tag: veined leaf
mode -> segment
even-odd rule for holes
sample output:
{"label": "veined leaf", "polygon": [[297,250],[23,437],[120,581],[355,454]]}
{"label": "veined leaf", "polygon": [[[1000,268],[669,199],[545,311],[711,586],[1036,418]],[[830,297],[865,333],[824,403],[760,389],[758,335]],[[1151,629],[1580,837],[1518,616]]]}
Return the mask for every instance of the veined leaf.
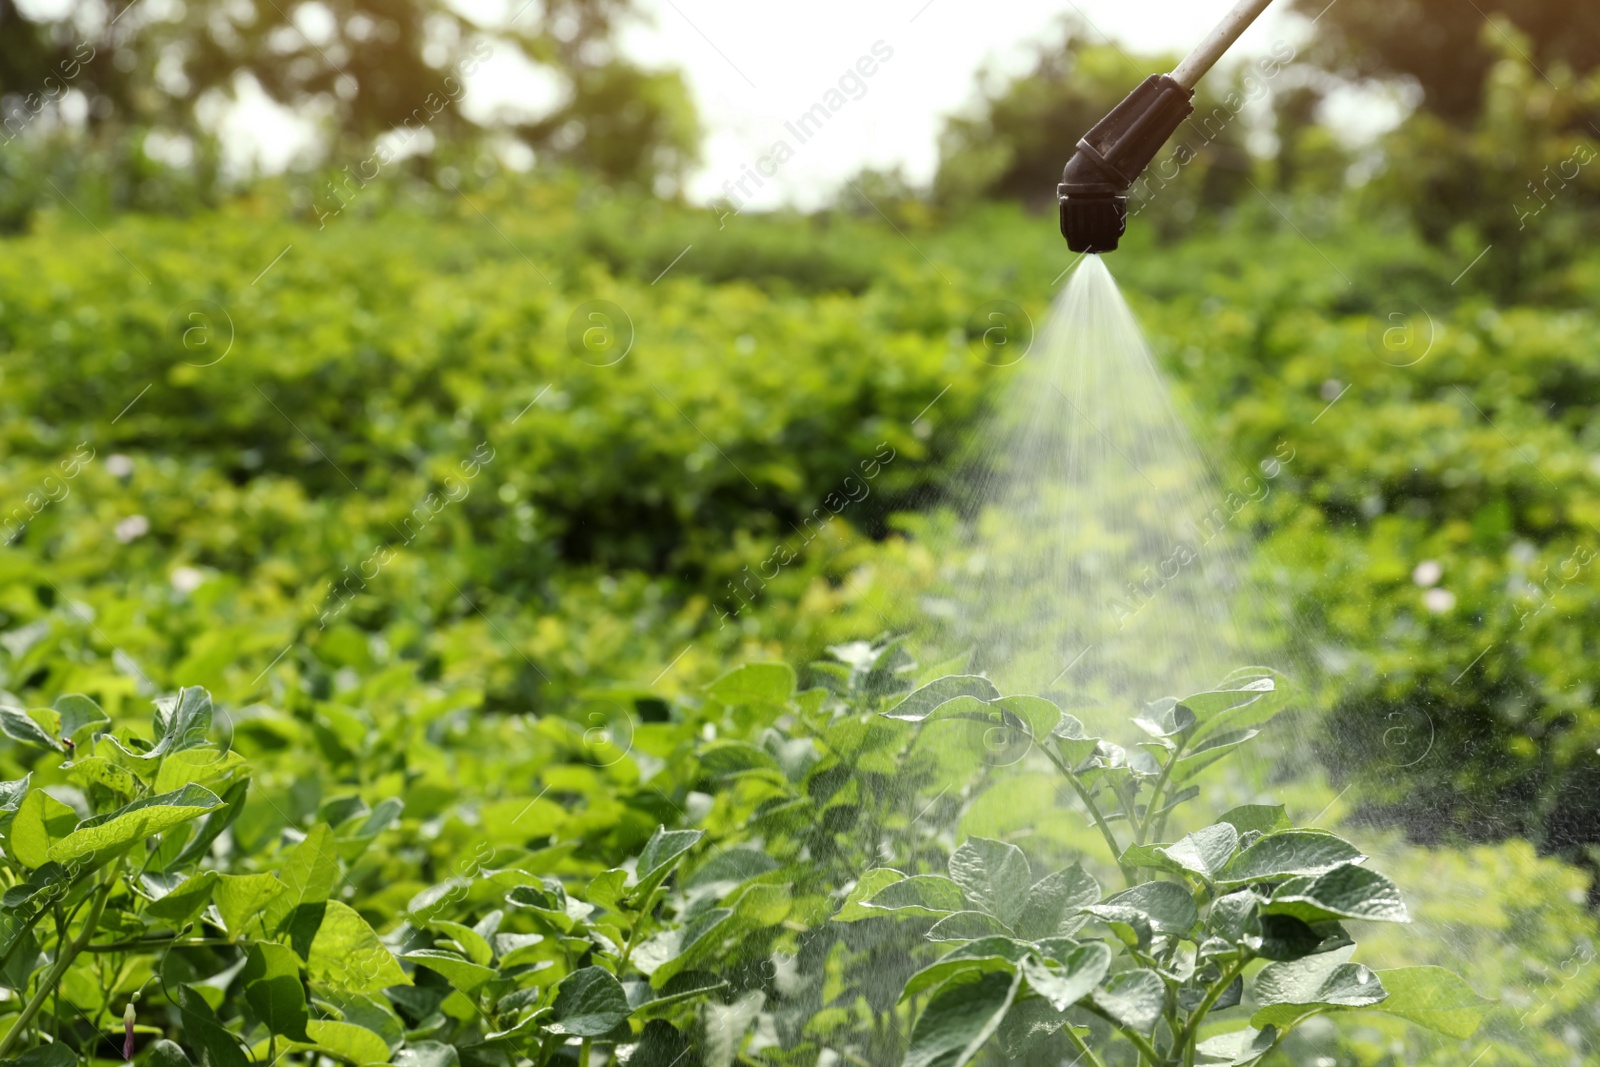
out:
{"label": "veined leaf", "polygon": [[221,800],[206,788],[191,785],[177,791],[137,801],[109,814],[84,821],[77,830],[50,846],[49,859],[66,864],[92,855],[109,853],[198,817],[221,805]]}
{"label": "veined leaf", "polygon": [[1146,1036],[1151,1034],[1160,1018],[1165,1002],[1165,986],[1159,975],[1152,971],[1142,969],[1119,973],[1111,977],[1104,985],[1091,994],[1095,1005],[1120,1023]]}
{"label": "veined leaf", "polygon": [[262,919],[273,899],[287,892],[287,887],[272,874],[240,875],[222,874],[212,894],[226,929],[237,940],[251,925]]}
{"label": "veined leaf", "polygon": [[946,916],[934,924],[925,935],[929,941],[968,941],[994,937],[1010,937],[1014,931],[988,913],[975,911],[959,911]]}
{"label": "veined leaf", "polygon": [[1085,921],[1081,915],[1081,908],[1100,899],[1101,891],[1097,882],[1078,863],[1070,867],[1045,876],[1030,886],[1026,903],[1016,925],[1017,934],[1024,939],[1033,940],[1069,935],[1081,927]]}
{"label": "veined leaf", "polygon": [[609,1032],[628,1018],[631,1013],[623,987],[611,973],[597,966],[590,966],[574,972],[562,981],[556,992],[548,1029],[555,1033],[586,1037],[599,1037]]}
{"label": "veined leaf", "polygon": [[1108,973],[1112,962],[1112,952],[1105,943],[1090,942],[1066,952],[1059,965],[1046,964],[1031,956],[1023,960],[1021,965],[1024,976],[1032,990],[1045,998],[1057,1012],[1064,1011],[1097,988]]}
{"label": "veined leaf", "polygon": [[1021,981],[1020,973],[967,973],[957,974],[937,990],[924,1009],[913,1029],[903,1067],[963,1067],[979,1053],[1001,1024],[1014,1001]]}
{"label": "veined leaf", "polygon": [[403,954],[400,958],[429,969],[445,978],[452,986],[468,996],[472,995],[487,982],[493,980],[498,974],[493,968],[476,963],[454,953],[436,949],[418,949]]}
{"label": "veined leaf", "polygon": [[913,722],[922,722],[945,702],[963,697],[971,697],[986,703],[996,700],[1001,695],[989,680],[978,676],[948,676],[922,686],[883,714],[888,718]]}
{"label": "veined leaf", "polygon": [[967,972],[1010,971],[1029,953],[1027,944],[1005,937],[986,937],[960,946],[936,962],[915,973],[906,982],[899,999],[901,1003],[920,992],[938,986],[959,973]]}
{"label": "veined leaf", "polygon": [[1374,972],[1363,965],[1347,962],[1353,950],[1347,949],[1293,961],[1270,963],[1256,975],[1253,988],[1257,1000],[1263,1007],[1282,1004],[1346,1007],[1365,1007],[1379,1003],[1387,995],[1382,982]]}
{"label": "veined leaf", "polygon": [[1198,910],[1190,890],[1174,882],[1154,881],[1129,888],[1105,900],[1103,905],[1085,908],[1092,914],[1101,914],[1097,909],[1101,907],[1131,909],[1145,917],[1155,932],[1181,935],[1189,933],[1198,921]]}
{"label": "veined leaf", "polygon": [[663,825],[659,827],[647,843],[637,862],[638,882],[628,895],[628,902],[637,904],[646,901],[665,880],[690,849],[704,837],[703,830],[667,831]]}
{"label": "veined leaf", "polygon": [[902,872],[888,868],[877,868],[864,873],[849,893],[838,911],[833,917],[834,922],[853,922],[865,919],[882,917],[880,913],[866,906],[866,901],[885,887],[906,878]]}
{"label": "veined leaf", "polygon": [[239,975],[246,999],[259,1020],[272,1033],[303,1042],[311,1040],[305,1028],[310,1019],[305,992],[300,975],[300,961],[293,951],[282,945],[271,942],[253,942],[248,949],[245,966]]}
{"label": "veined leaf", "polygon": [[1362,866],[1346,865],[1315,877],[1291,878],[1280,885],[1262,910],[1266,913],[1291,915],[1309,924],[1346,919],[1363,919],[1371,921],[1410,922],[1398,888],[1385,877]]}
{"label": "veined leaf", "polygon": [[1032,880],[1029,864],[1021,850],[1011,844],[972,836],[951,855],[948,863],[951,880],[957,884],[971,904],[997,918],[1008,927],[1017,921],[1027,903]]}
{"label": "veined leaf", "polygon": [[796,687],[795,671],[786,663],[771,662],[745,664],[723,675],[707,687],[708,695],[720,703],[729,706],[757,704],[782,706],[792,695]]}
{"label": "veined leaf", "polygon": [[892,882],[864,903],[868,911],[884,911],[895,912],[901,917],[925,917],[940,918],[964,908],[961,887],[951,880],[935,875],[921,875]]}
{"label": "veined leaf", "polygon": [[12,856],[22,865],[31,869],[39,868],[51,860],[50,850],[54,843],[70,836],[78,824],[78,816],[74,810],[41,789],[36,789],[26,795],[20,804],[11,825],[7,845]]}
{"label": "veined leaf", "polygon": [[1269,1025],[1259,1030],[1252,1027],[1211,1038],[1198,1044],[1195,1051],[1203,1058],[1199,1062],[1202,1067],[1237,1067],[1253,1063],[1273,1049],[1279,1035],[1276,1027]]}
{"label": "veined leaf", "polygon": [[359,913],[339,901],[328,900],[320,925],[311,941],[306,970],[314,982],[321,982],[352,993],[376,993],[390,986],[413,984],[410,977],[402,970],[394,956]]}
{"label": "veined leaf", "polygon": [[363,1067],[367,1065],[389,1063],[389,1045],[379,1035],[359,1025],[335,1020],[311,1020],[305,1025],[311,1046],[341,1061]]}
{"label": "veined leaf", "polygon": [[1494,1002],[1479,995],[1461,977],[1441,967],[1421,966],[1380,971],[1376,975],[1390,996],[1373,1006],[1373,1010],[1401,1017],[1459,1040],[1465,1040],[1474,1036]]}
{"label": "veined leaf", "polygon": [[1362,862],[1367,857],[1348,842],[1330,833],[1313,830],[1288,830],[1262,838],[1243,850],[1222,872],[1218,880],[1222,885],[1236,886],[1259,881],[1272,881],[1291,876],[1324,874],[1344,865]]}

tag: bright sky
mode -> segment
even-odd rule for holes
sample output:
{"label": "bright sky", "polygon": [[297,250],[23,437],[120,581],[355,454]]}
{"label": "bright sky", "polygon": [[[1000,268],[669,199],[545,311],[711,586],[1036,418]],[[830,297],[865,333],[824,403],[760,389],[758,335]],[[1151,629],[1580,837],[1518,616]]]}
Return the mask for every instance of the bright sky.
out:
{"label": "bright sky", "polygon": [[[780,5],[764,0],[640,0],[649,20],[628,29],[622,41],[625,52],[648,65],[681,68],[688,78],[707,133],[703,165],[690,181],[691,198],[705,203],[724,195],[725,183],[746,179],[745,206],[768,207],[789,203],[811,208],[831,199],[845,179],[866,166],[903,169],[917,183],[931,179],[937,163],[936,139],[944,117],[973,101],[978,71],[986,65],[1016,73],[1028,66],[1033,42],[1054,39],[1057,19],[1074,13],[1100,35],[1140,52],[1187,52],[1226,14],[1234,0],[945,0],[811,0]],[[536,111],[556,103],[554,80],[501,48],[470,77],[461,107],[470,115],[485,116],[500,107]],[[282,166],[310,141],[310,130],[260,97],[230,111],[224,134],[235,157],[254,157],[271,168]],[[1277,0],[1229,56],[1262,55],[1284,41],[1299,47],[1309,36],[1305,19],[1287,14],[1290,0]],[[1331,118],[1355,139],[1382,129],[1398,118],[1397,106],[1374,99],[1346,100]],[[788,128],[833,91],[845,94],[824,127],[802,138]],[[794,151],[758,189],[746,175],[782,138]],[[534,11],[528,0],[456,0],[463,8],[506,17],[508,3]],[[1062,145],[1063,163],[1073,146]]]}
{"label": "bright sky", "polygon": [[[1223,17],[1234,0],[909,0],[819,0],[781,5],[759,0],[643,0],[655,24],[629,33],[624,48],[639,59],[685,69],[708,130],[704,167],[690,185],[696,200],[719,195],[723,181],[736,180],[782,137],[797,147],[754,202],[763,206],[787,200],[809,206],[829,196],[842,181],[865,165],[888,167],[899,162],[916,181],[931,178],[936,164],[936,140],[942,117],[972,101],[978,70],[988,61],[1005,70],[1021,70],[1033,42],[1049,38],[1060,15],[1075,13],[1098,31],[1139,51],[1188,51]],[[802,145],[784,128],[835,88],[840,77],[881,41],[892,53],[821,132]],[[1305,37],[1304,20],[1286,15],[1288,0],[1278,0],[1237,47],[1237,54],[1264,53],[1282,39],[1298,45]],[[1063,144],[1063,163],[1072,148]]]}

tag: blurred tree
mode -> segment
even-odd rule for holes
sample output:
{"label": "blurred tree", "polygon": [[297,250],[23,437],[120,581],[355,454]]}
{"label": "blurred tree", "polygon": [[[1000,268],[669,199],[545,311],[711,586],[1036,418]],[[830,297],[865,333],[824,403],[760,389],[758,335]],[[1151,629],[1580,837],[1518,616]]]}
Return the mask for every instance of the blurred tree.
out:
{"label": "blurred tree", "polygon": [[1413,79],[1422,90],[1424,107],[1452,123],[1467,124],[1481,111],[1486,80],[1498,56],[1485,42],[1485,26],[1491,16],[1504,16],[1527,36],[1528,59],[1542,69],[1561,63],[1581,72],[1600,66],[1600,5],[1567,0],[1339,0],[1296,0],[1296,9],[1317,19],[1319,38],[1311,58],[1333,71],[1358,79],[1400,76]]}
{"label": "blurred tree", "polygon": [[[1146,76],[1173,68],[1176,57],[1131,56],[1115,45],[1090,45],[1077,22],[1065,18],[1058,42],[1039,47],[1031,72],[1003,82],[986,70],[980,79],[979,100],[971,111],[948,119],[940,138],[940,162],[934,188],[938,201],[956,204],[982,198],[1013,199],[1040,209],[1053,208],[1060,175],[1078,140]],[[1202,209],[1230,205],[1245,185],[1251,162],[1244,149],[1245,123],[1239,121],[1244,109],[1282,69],[1283,61],[1272,58],[1264,68],[1245,67],[1232,84],[1216,90],[1219,79],[1203,87],[1196,101],[1196,112],[1130,194],[1130,213],[1150,210],[1159,232],[1171,238]]]}
{"label": "blurred tree", "polygon": [[555,75],[562,95],[553,115],[500,114],[484,125],[508,131],[548,159],[592,166],[610,180],[649,183],[679,177],[696,156],[699,129],[686,88],[678,73],[643,71],[618,54],[614,38],[622,22],[637,15],[634,0],[508,0],[498,20],[471,19],[445,0],[222,0],[216,3],[81,0],[48,13],[0,0],[0,125],[7,143],[32,131],[38,136],[77,128],[92,136],[131,131],[141,140],[153,132],[190,144],[215,137],[217,116],[255,85],[272,100],[316,121],[327,156],[365,154],[374,139],[391,131],[424,129],[445,142],[487,132],[456,106],[472,73],[503,48]]}

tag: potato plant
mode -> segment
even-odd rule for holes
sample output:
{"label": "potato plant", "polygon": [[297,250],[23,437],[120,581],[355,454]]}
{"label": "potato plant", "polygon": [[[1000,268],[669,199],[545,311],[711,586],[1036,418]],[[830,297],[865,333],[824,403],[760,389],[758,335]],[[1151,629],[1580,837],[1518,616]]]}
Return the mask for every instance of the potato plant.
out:
{"label": "potato plant", "polygon": [[351,900],[350,868],[400,816],[403,803],[391,798],[370,807],[352,797],[324,805],[313,827],[284,829],[275,852],[251,856],[231,832],[251,792],[251,762],[215,741],[211,698],[200,688],[158,700],[148,730],[112,721],[86,696],[64,695],[49,709],[0,708],[0,728],[41,767],[66,771],[76,790],[36,786],[33,773],[0,785],[3,903],[0,922],[0,1061],[34,1067],[66,1067],[87,1059],[135,1060],[167,1067],[319,1062],[443,1067],[463,1063],[543,1065],[567,1056],[586,1067],[597,1046],[678,1056],[686,1041],[672,1023],[694,1019],[694,1002],[725,985],[697,967],[767,903],[771,889],[722,901],[701,895],[692,914],[672,875],[704,836],[700,830],[657,830],[637,856],[572,888],[548,872],[573,844],[549,850],[480,850],[448,879],[417,894],[381,935]]}
{"label": "potato plant", "polygon": [[[1125,885],[1104,889],[1080,863],[1054,872],[1035,872],[1019,847],[1000,841],[971,837],[949,856],[946,875],[878,868],[862,876],[835,919],[843,923],[887,915],[928,923],[925,937],[949,951],[905,981],[901,1001],[923,1001],[904,1060],[905,1067],[961,1067],[993,1044],[1015,1059],[1042,1044],[1102,1067],[1123,1047],[1148,1067],[1257,1065],[1294,1028],[1314,1016],[1358,1010],[1383,1011],[1462,1039],[1474,1034],[1488,1005],[1459,976],[1438,967],[1413,967],[1376,972],[1355,961],[1351,923],[1410,921],[1399,891],[1354,845],[1327,831],[1292,827],[1283,807],[1254,805],[1231,809],[1210,825],[1169,842],[1163,833],[1172,810],[1199,795],[1197,776],[1254,738],[1279,709],[1283,691],[1273,673],[1249,669],[1231,676],[1217,690],[1151,704],[1132,721],[1148,738],[1130,749],[1090,735],[1082,722],[1040,697],[1004,696],[982,676],[949,676],[919,688],[883,715],[918,725],[964,718],[1019,735],[1058,771],[1097,829]],[[1249,1003],[1246,1025],[1227,1028],[1211,1024]]]}

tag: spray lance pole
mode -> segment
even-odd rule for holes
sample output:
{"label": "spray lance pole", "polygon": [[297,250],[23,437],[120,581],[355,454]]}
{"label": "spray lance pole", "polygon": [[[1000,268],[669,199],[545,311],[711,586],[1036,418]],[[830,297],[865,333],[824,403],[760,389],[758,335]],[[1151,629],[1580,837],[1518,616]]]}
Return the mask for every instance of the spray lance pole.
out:
{"label": "spray lance pole", "polygon": [[1062,232],[1072,250],[1083,254],[1114,251],[1126,229],[1127,201],[1126,193],[1193,110],[1194,88],[1273,0],[1241,0],[1196,49],[1172,73],[1150,76],[1079,141],[1076,153],[1066,165],[1058,191]]}

